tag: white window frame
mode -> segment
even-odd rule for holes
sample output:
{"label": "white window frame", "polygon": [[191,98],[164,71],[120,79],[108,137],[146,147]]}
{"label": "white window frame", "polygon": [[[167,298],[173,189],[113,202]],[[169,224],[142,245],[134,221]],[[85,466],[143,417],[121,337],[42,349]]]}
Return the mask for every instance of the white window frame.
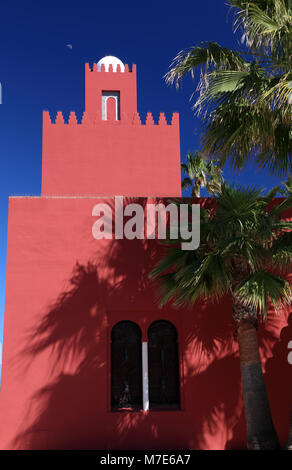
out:
{"label": "white window frame", "polygon": [[118,91],[102,91],[102,120],[107,120],[107,100],[112,97],[115,101],[116,105],[116,120],[120,120],[120,92]]}

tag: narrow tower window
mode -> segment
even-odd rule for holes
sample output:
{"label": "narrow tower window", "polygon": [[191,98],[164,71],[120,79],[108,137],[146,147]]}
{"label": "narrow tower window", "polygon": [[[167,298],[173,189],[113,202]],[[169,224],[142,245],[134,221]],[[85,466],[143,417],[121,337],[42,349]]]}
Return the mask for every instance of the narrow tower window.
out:
{"label": "narrow tower window", "polygon": [[[102,91],[102,120],[120,120],[120,92],[118,91]],[[114,116],[112,116],[109,108],[111,108],[112,103],[111,103],[114,99],[115,105],[115,109]]]}
{"label": "narrow tower window", "polygon": [[175,327],[168,321],[161,320],[155,322],[149,327],[148,334],[149,341],[148,344],[148,357],[149,379],[149,394],[150,408],[169,409],[178,409],[180,405],[179,380],[178,345],[177,344],[177,332]]}
{"label": "narrow tower window", "polygon": [[123,321],[118,323],[113,327],[111,335],[111,406],[113,410],[142,409],[142,358],[141,335],[141,330],[134,322],[128,321]]}

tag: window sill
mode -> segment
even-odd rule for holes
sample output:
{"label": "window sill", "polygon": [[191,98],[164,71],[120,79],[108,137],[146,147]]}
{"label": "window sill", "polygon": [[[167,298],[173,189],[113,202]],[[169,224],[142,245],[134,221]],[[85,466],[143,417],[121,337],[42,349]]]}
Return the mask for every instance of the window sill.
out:
{"label": "window sill", "polygon": [[125,408],[121,408],[113,409],[113,408],[109,411],[112,413],[142,413],[163,412],[161,413],[168,412],[172,412],[170,413],[177,412],[185,412],[181,408],[175,407],[166,406],[164,407],[159,406],[161,407],[156,406],[158,407],[152,407],[148,410],[146,411],[140,408],[129,408],[131,407]]}

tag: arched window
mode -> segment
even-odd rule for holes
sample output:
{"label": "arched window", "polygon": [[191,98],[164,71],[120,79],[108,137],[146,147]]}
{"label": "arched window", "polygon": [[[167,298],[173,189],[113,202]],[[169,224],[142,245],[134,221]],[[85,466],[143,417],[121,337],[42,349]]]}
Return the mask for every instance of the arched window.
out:
{"label": "arched window", "polygon": [[178,347],[177,344],[177,332],[175,327],[168,321],[161,320],[155,322],[149,327],[148,334],[148,357],[149,379],[149,394],[150,408],[167,408],[179,408],[180,404],[179,379]]}
{"label": "arched window", "polygon": [[108,97],[106,101],[106,119],[109,121],[113,121],[117,120],[117,103],[115,98],[113,97]]}
{"label": "arched window", "polygon": [[102,120],[120,120],[120,92],[118,91],[102,91]]}
{"label": "arched window", "polygon": [[111,334],[111,406],[113,410],[132,409],[142,408],[142,363],[141,330],[134,322],[128,321],[123,321],[116,324],[113,328]]}

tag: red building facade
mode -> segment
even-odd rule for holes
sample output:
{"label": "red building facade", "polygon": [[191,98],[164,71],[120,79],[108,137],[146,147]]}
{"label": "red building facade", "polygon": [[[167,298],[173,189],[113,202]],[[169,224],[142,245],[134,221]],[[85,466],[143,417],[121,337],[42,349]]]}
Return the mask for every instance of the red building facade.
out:
{"label": "red building facade", "polygon": [[[220,449],[245,448],[245,429],[237,345],[234,341],[229,297],[219,304],[198,303],[190,310],[159,308],[155,285],[149,281],[148,275],[163,248],[154,240],[96,239],[92,236],[93,208],[101,202],[115,208],[114,196],[124,196],[124,205],[134,202],[145,206],[156,199],[181,196],[180,169],[179,122],[177,113],[168,123],[162,113],[156,123],[149,112],[143,124],[137,112],[136,67],[130,69],[115,58],[105,58],[91,69],[85,64],[85,111],[80,123],[72,112],[67,123],[58,112],[55,123],[45,111],[43,121],[43,152],[42,195],[38,197],[10,197],[2,376],[0,396],[0,449]],[[282,444],[287,440],[292,399],[291,366],[288,361],[288,344],[292,337],[292,317],[288,311],[277,315],[271,310],[268,323],[259,327],[260,351],[273,418]],[[161,346],[162,332],[167,341]]]}

